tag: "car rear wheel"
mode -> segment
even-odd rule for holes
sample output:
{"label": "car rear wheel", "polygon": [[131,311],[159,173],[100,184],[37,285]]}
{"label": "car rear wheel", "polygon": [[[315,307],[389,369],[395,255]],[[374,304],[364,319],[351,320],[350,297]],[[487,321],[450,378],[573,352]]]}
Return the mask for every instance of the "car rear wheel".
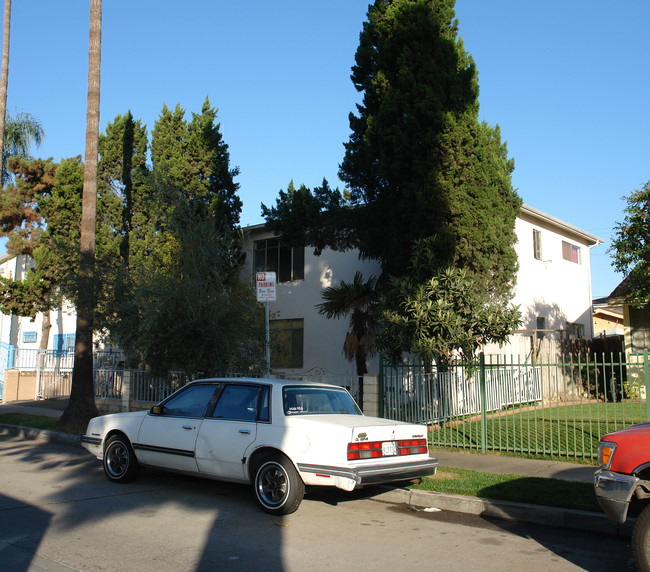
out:
{"label": "car rear wheel", "polygon": [[650,503],[642,511],[639,515],[634,526],[631,539],[631,544],[635,562],[639,571],[650,572]]}
{"label": "car rear wheel", "polygon": [[290,514],[296,511],[303,499],[305,490],[303,482],[295,468],[289,459],[281,455],[274,455],[263,459],[257,466],[254,477],[254,486],[257,499],[264,510],[272,514],[281,515]]}
{"label": "car rear wheel", "polygon": [[138,473],[139,467],[138,463],[132,448],[127,438],[121,435],[115,435],[107,440],[104,452],[103,465],[105,473],[109,480],[120,483],[124,483],[132,481]]}

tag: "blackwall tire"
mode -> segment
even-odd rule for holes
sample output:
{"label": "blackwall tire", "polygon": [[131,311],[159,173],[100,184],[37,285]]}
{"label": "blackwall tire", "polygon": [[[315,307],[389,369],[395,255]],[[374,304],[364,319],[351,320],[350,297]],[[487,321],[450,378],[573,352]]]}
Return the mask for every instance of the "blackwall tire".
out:
{"label": "blackwall tire", "polygon": [[305,488],[302,480],[290,460],[282,455],[274,455],[263,459],[256,467],[254,477],[254,487],[256,496],[259,503],[266,512],[276,515],[283,515],[290,514],[296,511],[300,505],[304,496]]}
{"label": "blackwall tire", "polygon": [[105,446],[103,462],[104,471],[108,479],[117,483],[126,483],[131,481],[136,477],[139,470],[139,466],[133,450],[130,443],[127,438],[121,435],[115,435],[109,438]]}
{"label": "blackwall tire", "polygon": [[637,569],[643,572],[650,572],[650,504],[648,504],[639,515],[634,526],[631,539],[632,550]]}

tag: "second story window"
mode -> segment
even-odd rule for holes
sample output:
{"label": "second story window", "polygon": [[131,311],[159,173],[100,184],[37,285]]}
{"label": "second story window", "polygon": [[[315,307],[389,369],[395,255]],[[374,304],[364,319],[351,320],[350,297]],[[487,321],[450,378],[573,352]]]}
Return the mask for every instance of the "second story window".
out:
{"label": "second story window", "polygon": [[534,258],[538,260],[542,260],[542,250],[541,235],[541,231],[537,229],[533,229],[533,240]]}
{"label": "second story window", "polygon": [[581,264],[580,255],[580,247],[574,245],[564,241],[562,243],[562,253],[563,259],[577,264]]}
{"label": "second story window", "polygon": [[304,279],[304,247],[291,247],[282,245],[278,238],[270,238],[257,241],[254,244],[254,272],[276,272],[278,283]]}

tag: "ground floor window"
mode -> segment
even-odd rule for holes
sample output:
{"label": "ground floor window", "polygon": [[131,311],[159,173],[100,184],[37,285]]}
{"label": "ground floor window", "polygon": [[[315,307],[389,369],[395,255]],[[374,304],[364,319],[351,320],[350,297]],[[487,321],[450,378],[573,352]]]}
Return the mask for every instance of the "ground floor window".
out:
{"label": "ground floor window", "polygon": [[567,323],[567,334],[570,339],[580,339],[584,337],[584,325],[579,323]]}
{"label": "ground floor window", "polygon": [[304,319],[287,319],[285,320],[271,320],[270,324],[271,342],[271,366],[274,368],[303,368],[304,326]]}

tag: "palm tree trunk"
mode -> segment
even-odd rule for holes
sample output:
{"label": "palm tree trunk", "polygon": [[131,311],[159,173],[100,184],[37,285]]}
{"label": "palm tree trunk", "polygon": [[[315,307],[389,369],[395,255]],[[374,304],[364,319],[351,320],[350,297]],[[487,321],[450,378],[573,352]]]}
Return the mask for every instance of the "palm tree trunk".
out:
{"label": "palm tree trunk", "polygon": [[0,86],[0,159],[3,155],[4,143],[4,134],[8,85],[9,56],[10,40],[11,3],[11,0],[5,0],[3,22],[3,41],[2,62]]}
{"label": "palm tree trunk", "polygon": [[77,319],[74,364],[70,400],[69,404],[59,421],[59,426],[68,429],[85,429],[87,422],[98,413],[94,400],[93,367],[93,316],[95,303],[94,284],[96,209],[97,193],[99,124],[102,5],[101,0],[90,0],[89,63],[88,82],[86,139],[80,246],[80,261],[77,303]]}

